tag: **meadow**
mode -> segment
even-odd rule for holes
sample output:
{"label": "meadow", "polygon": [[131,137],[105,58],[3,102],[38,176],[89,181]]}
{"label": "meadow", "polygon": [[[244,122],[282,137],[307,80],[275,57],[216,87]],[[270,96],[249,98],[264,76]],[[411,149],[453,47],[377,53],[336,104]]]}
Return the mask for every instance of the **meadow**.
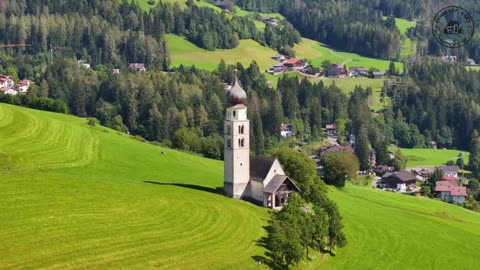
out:
{"label": "meadow", "polygon": [[[407,167],[428,166],[439,166],[444,165],[451,160],[456,161],[459,153],[463,153],[465,162],[465,164],[468,164],[469,156],[470,156],[469,152],[457,150],[441,149],[413,149],[401,148],[402,153],[408,158]],[[390,149],[394,150],[397,149],[393,147]]]}
{"label": "meadow", "polygon": [[[90,127],[85,119],[0,104],[0,215],[0,269],[266,269],[265,265],[258,266],[255,261],[265,255],[265,249],[256,245],[256,241],[266,234],[262,228],[268,220],[267,210],[245,202],[226,198],[216,192],[216,188],[222,186],[223,163],[138,141],[127,135],[100,126]],[[368,188],[347,185],[343,190],[330,189],[330,197],[337,202],[344,220],[348,244],[346,248],[335,251],[336,256],[314,253],[311,260],[302,263],[295,269],[474,269],[478,260],[476,252],[480,247],[480,214],[434,200],[395,194]]]}

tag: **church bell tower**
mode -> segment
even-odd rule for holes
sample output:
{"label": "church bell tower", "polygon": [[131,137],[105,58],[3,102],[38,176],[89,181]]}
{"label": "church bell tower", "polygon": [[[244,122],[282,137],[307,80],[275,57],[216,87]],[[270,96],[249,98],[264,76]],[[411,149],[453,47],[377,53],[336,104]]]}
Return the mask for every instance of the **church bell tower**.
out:
{"label": "church bell tower", "polygon": [[227,100],[232,106],[226,109],[224,125],[224,136],[225,140],[224,153],[224,189],[225,193],[228,197],[240,199],[244,197],[248,197],[247,188],[250,178],[250,152],[249,129],[249,121],[247,118],[247,108],[245,104],[247,100],[247,94],[240,86],[236,79],[234,86],[227,92]]}

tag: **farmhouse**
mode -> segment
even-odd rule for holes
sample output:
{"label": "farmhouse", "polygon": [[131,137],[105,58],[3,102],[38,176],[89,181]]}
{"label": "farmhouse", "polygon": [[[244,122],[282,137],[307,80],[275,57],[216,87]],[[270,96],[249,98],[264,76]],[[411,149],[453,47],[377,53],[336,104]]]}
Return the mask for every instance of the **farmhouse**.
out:
{"label": "farmhouse", "polygon": [[263,17],[262,20],[265,24],[266,23],[270,24],[274,26],[278,26],[280,22],[281,21],[277,18],[273,17]]}
{"label": "farmhouse", "polygon": [[450,202],[459,203],[464,203],[465,201],[465,197],[467,196],[466,187],[462,186],[459,186],[455,184],[450,181],[438,181],[436,182],[435,191],[436,195],[443,200]]}
{"label": "farmhouse", "polygon": [[327,124],[325,127],[327,135],[332,136],[336,135],[337,133],[336,129],[336,125],[334,124]]}
{"label": "farmhouse", "polygon": [[146,65],[143,63],[130,63],[129,66],[129,68],[135,71],[141,72],[145,72],[146,70]]}
{"label": "farmhouse", "polygon": [[17,95],[18,93],[19,92],[14,89],[9,87],[2,87],[4,88],[0,88],[0,92],[1,92],[8,95]]}
{"label": "farmhouse", "polygon": [[32,81],[28,80],[21,80],[16,86],[16,90],[20,93],[27,93],[28,91],[28,90],[33,83]]}
{"label": "farmhouse", "polygon": [[280,55],[276,55],[271,58],[275,60],[278,61],[282,62],[286,60],[287,60],[286,56],[279,54]]}
{"label": "farmhouse", "polygon": [[272,68],[273,73],[279,73],[284,71],[285,69],[285,67],[283,63],[276,63],[278,64],[274,64]]}
{"label": "farmhouse", "polygon": [[352,73],[350,74],[357,76],[355,75],[366,76],[368,73],[368,69],[364,67],[352,67],[349,69],[349,73]]}
{"label": "farmhouse", "polygon": [[285,67],[289,68],[300,69],[305,67],[306,66],[306,62],[304,60],[292,58],[290,59],[289,59],[284,62],[283,63]]}
{"label": "farmhouse", "polygon": [[440,166],[436,169],[443,171],[445,177],[446,176],[453,176],[456,180],[458,177],[459,167],[457,166]]}
{"label": "farmhouse", "polygon": [[293,124],[284,124],[282,123],[280,128],[281,132],[281,136],[286,138],[295,136],[295,132],[294,129]]}
{"label": "farmhouse", "polygon": [[407,191],[407,187],[417,186],[416,185],[416,177],[413,173],[409,172],[395,172],[393,173],[387,173],[382,177],[380,186],[381,185],[387,188],[397,189],[399,191],[403,192]]}
{"label": "farmhouse", "polygon": [[278,160],[274,158],[256,157],[250,157],[250,140],[249,136],[250,130],[249,121],[247,117],[247,108],[245,105],[247,99],[247,95],[236,80],[234,86],[227,93],[227,100],[232,106],[227,109],[224,124],[225,139],[224,158],[224,191],[227,196],[232,198],[248,200],[262,205],[269,208],[278,209],[282,208],[286,203],[291,192],[301,191],[286,174]]}
{"label": "farmhouse", "polygon": [[335,152],[340,151],[344,151],[352,153],[354,153],[354,149],[350,146],[343,146],[337,145],[333,145],[331,146],[323,147],[318,150],[317,153],[317,154],[320,158]]}
{"label": "farmhouse", "polygon": [[14,80],[10,76],[0,75],[0,88],[6,88],[13,87],[14,85]]}
{"label": "farmhouse", "polygon": [[343,78],[348,76],[348,73],[344,65],[342,64],[333,64],[327,71],[327,77],[332,78]]}
{"label": "farmhouse", "polygon": [[379,79],[385,77],[386,73],[382,71],[377,71],[372,73],[374,79]]}

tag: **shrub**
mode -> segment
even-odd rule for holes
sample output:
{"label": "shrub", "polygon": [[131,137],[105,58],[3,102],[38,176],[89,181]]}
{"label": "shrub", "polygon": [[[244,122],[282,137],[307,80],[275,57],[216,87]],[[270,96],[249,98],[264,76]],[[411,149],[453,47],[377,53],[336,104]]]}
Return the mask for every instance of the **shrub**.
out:
{"label": "shrub", "polygon": [[155,5],[156,1],[155,0],[151,0],[147,2],[148,4],[152,6]]}
{"label": "shrub", "polygon": [[93,126],[97,126],[95,125],[99,124],[99,120],[94,117],[89,117],[88,119],[87,117],[88,125]]}

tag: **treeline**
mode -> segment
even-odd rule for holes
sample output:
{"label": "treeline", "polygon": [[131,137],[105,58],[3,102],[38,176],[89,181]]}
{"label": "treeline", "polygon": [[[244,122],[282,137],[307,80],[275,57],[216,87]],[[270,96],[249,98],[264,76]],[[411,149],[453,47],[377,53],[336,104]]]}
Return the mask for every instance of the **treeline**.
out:
{"label": "treeline", "polygon": [[60,100],[56,100],[49,98],[38,98],[27,95],[20,95],[14,96],[5,94],[0,92],[0,103],[5,103],[35,109],[53,112],[66,114],[68,111],[67,106],[64,102]]}
{"label": "treeline", "polygon": [[480,78],[477,72],[467,71],[463,66],[445,63],[432,59],[423,59],[408,67],[408,75],[411,79],[403,84],[387,88],[387,94],[393,98],[392,109],[402,129],[396,137],[401,146],[410,147],[429,147],[431,141],[436,141],[440,147],[468,149],[474,132],[480,125]]}
{"label": "treeline", "polygon": [[339,1],[329,0],[325,1],[307,0],[294,1],[280,0],[239,0],[235,2],[244,9],[263,12],[279,12],[305,37],[320,41],[338,49],[354,52],[373,57],[387,59],[392,59],[397,57],[400,50],[401,39],[401,35],[398,30],[389,28],[383,18],[383,13],[370,7],[364,5],[363,1]]}

